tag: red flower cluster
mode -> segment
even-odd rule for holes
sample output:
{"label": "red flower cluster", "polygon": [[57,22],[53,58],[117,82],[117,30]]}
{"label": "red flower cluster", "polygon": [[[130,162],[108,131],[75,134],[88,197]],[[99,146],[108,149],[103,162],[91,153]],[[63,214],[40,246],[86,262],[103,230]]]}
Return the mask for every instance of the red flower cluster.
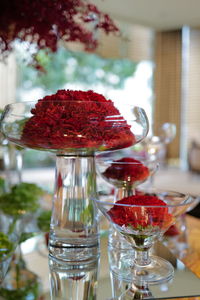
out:
{"label": "red flower cluster", "polygon": [[22,144],[31,148],[58,149],[63,152],[69,149],[80,149],[89,148],[93,150],[118,149],[128,147],[135,143],[135,137],[130,130],[130,127],[115,107],[112,101],[105,98],[100,94],[95,93],[92,91],[87,91],[59,90],[55,95],[47,96],[37,102],[35,108],[31,111],[33,115],[25,124],[22,134],[21,139]]}
{"label": "red flower cluster", "polygon": [[[129,197],[128,197],[118,201],[116,203],[109,211],[108,213],[114,223],[121,226],[132,227],[135,229],[144,229],[148,227],[159,227],[163,230],[167,229],[171,224],[173,219],[172,215],[168,212],[168,208],[166,206],[165,202],[161,200],[155,196],[145,195],[134,195]],[[122,206],[116,204],[125,204],[131,206]]]}
{"label": "red flower cluster", "polygon": [[66,42],[70,41],[79,42],[85,45],[86,50],[93,49],[97,46],[97,41],[95,31],[101,29],[108,34],[111,32],[118,32],[117,28],[109,16],[99,11],[97,7],[86,0],[19,0],[0,0],[0,53],[4,54],[12,50],[12,42],[16,39],[23,41],[28,41],[31,43],[35,43],[39,49],[49,48],[53,52],[57,50],[59,40]]}
{"label": "red flower cluster", "polygon": [[140,161],[133,158],[128,157],[124,157],[124,158],[114,161],[113,162],[110,167],[108,167],[102,175],[109,179],[114,179],[131,183],[133,183],[137,181],[142,181],[146,179],[149,175],[149,169]]}

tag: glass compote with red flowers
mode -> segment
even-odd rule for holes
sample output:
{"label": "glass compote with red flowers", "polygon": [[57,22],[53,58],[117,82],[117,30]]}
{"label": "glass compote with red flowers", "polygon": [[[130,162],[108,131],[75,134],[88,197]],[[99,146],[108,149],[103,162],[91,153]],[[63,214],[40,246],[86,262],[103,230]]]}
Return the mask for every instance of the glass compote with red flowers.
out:
{"label": "glass compote with red flowers", "polygon": [[162,191],[158,191],[154,190],[154,191],[138,195],[134,195],[115,201],[114,197],[110,197],[107,199],[95,200],[99,209],[120,234],[128,241],[135,251],[131,261],[129,263],[129,267],[125,267],[121,266],[120,272],[111,267],[112,271],[117,273],[122,279],[125,277],[137,282],[146,282],[149,284],[154,284],[162,281],[172,279],[174,272],[173,266],[167,261],[159,257],[149,255],[149,252],[154,242],[158,240],[171,225],[175,223],[176,218],[184,212],[193,203],[194,198],[187,195],[176,192]]}
{"label": "glass compote with red flowers", "polygon": [[98,168],[99,172],[103,179],[115,187],[115,198],[120,199],[124,197],[130,196],[136,193],[136,187],[144,182],[151,176],[155,173],[158,167],[158,164],[154,162],[142,159],[136,159],[132,157],[122,157],[119,159],[112,159],[112,154],[110,157],[107,153],[105,154],[101,154],[97,156],[97,160]]}
{"label": "glass compote with red flowers", "polygon": [[[97,164],[99,173],[102,178],[113,186],[114,186],[114,195],[115,201],[119,200],[125,197],[127,197],[135,194],[139,192],[136,190],[137,186],[143,183],[151,176],[155,173],[158,167],[158,164],[152,161],[150,161],[141,157],[134,158],[130,156],[124,156],[127,151],[125,150],[107,153],[102,153],[97,156]],[[129,243],[125,240],[111,224],[109,231],[108,237],[109,259],[110,265],[117,268],[122,265],[126,265],[126,261],[129,261],[132,257],[134,255],[133,250]]]}
{"label": "glass compote with red flowers", "polygon": [[92,198],[96,196],[96,174],[94,156],[96,152],[120,149],[131,146],[145,137],[148,131],[148,121],[144,110],[138,107],[130,106],[126,106],[127,115],[124,114],[123,108],[118,104],[106,99],[105,97],[92,91],[82,92],[84,91],[60,90],[55,94],[50,96],[46,96],[38,101],[11,104],[6,107],[1,120],[1,130],[9,141],[21,146],[39,150],[52,152],[56,154],[56,170],[55,187],[49,239],[49,247],[50,255],[58,259],[68,261],[84,261],[97,255],[97,247],[99,242],[98,219],[98,215],[94,204]]}

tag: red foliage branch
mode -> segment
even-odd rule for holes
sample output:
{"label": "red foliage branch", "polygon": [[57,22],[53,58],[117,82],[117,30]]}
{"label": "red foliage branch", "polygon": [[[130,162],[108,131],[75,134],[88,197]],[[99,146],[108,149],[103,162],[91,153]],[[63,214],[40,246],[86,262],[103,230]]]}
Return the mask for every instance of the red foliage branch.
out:
{"label": "red foliage branch", "polygon": [[17,39],[22,42],[24,41],[28,41],[32,44],[36,44],[38,49],[48,48],[54,52],[57,50],[59,40],[66,42],[72,41],[81,43],[85,45],[85,49],[94,49],[97,45],[97,39],[95,33],[96,30],[101,29],[106,33],[117,32],[117,28],[109,16],[99,11],[97,7],[86,0],[0,0],[0,55],[6,55],[13,49],[13,41]]}

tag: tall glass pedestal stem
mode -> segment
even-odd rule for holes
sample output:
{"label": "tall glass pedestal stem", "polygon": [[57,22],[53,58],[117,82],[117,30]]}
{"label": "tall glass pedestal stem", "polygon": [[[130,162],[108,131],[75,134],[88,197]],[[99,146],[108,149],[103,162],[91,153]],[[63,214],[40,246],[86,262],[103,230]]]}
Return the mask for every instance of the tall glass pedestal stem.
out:
{"label": "tall glass pedestal stem", "polygon": [[53,202],[53,206],[50,230],[49,251],[51,256],[60,260],[67,261],[82,261],[93,258],[96,259],[99,249],[99,240],[98,217],[96,206],[94,204],[92,198],[96,197],[96,175],[95,164],[93,155],[83,155],[77,154],[72,156],[62,155],[64,156],[58,155],[56,161],[56,169],[55,192]]}
{"label": "tall glass pedestal stem", "polygon": [[134,195],[135,195],[135,186],[129,185],[131,186],[126,187],[128,186],[121,187],[119,188],[115,188],[115,197],[116,201],[124,198],[127,197]]}

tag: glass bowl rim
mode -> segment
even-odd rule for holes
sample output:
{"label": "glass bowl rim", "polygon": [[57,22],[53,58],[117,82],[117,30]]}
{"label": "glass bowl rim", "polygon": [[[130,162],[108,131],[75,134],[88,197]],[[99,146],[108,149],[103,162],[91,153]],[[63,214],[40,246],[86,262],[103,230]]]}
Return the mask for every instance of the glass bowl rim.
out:
{"label": "glass bowl rim", "polygon": [[[160,165],[159,164],[158,162],[153,162],[150,160],[142,160],[139,162],[140,161],[136,162],[120,162],[112,160],[104,160],[102,159],[102,166],[105,162],[105,164],[110,164],[110,166],[114,164],[115,165],[142,165],[146,167],[148,167],[148,163],[153,165],[154,163],[155,167]],[[97,160],[97,164],[99,159],[100,162],[101,159],[96,158]]]}
{"label": "glass bowl rim", "polygon": [[121,100],[116,100],[114,101],[109,99],[106,101],[93,101],[77,100],[79,99],[75,100],[59,99],[45,100],[44,101],[42,97],[41,99],[28,101],[19,101],[13,102],[6,104],[3,110],[7,109],[6,108],[6,107],[19,105],[20,104],[26,104],[28,105],[40,103],[51,103],[55,102],[60,103],[92,103],[108,105],[108,104],[112,103],[113,105],[121,103],[124,106],[122,107],[127,107],[138,108],[136,109],[143,111],[145,114],[146,112],[144,108],[137,105],[131,104],[129,103],[123,104]]}
{"label": "glass bowl rim", "polygon": [[[165,208],[169,207],[173,208],[177,207],[181,207],[183,206],[192,204],[195,200],[196,197],[189,194],[186,194],[179,192],[168,190],[159,190],[159,192],[170,193],[175,194],[175,197],[179,198],[183,197],[183,202],[179,203],[170,204],[160,205],[153,205],[147,204],[149,205],[142,204],[138,205],[134,204],[128,204],[113,202],[105,201],[99,200],[101,199],[93,198],[93,199],[98,206],[98,204],[101,205],[116,206],[123,207],[131,207],[136,208],[136,207],[155,208]],[[147,191],[147,195],[151,193],[148,193]],[[124,198],[129,198],[127,197],[126,197]],[[161,198],[160,200],[162,200]],[[156,196],[157,198],[157,195]]]}
{"label": "glass bowl rim", "polygon": [[[110,122],[120,122],[125,121],[127,122],[132,121],[136,122],[137,120],[137,113],[141,116],[142,120],[144,116],[146,116],[146,120],[144,123],[144,128],[146,128],[146,132],[145,137],[148,133],[149,129],[149,122],[145,109],[139,106],[138,106],[131,104],[127,104],[123,107],[129,107],[127,108],[133,109],[133,111],[131,115],[127,116],[124,115],[124,111],[123,113],[121,108],[116,105],[121,102],[118,100],[114,102],[111,100],[106,101],[108,102],[91,101],[71,100],[47,100],[43,101],[43,99],[38,99],[40,100],[31,101],[27,101],[15,102],[7,104],[3,109],[1,114],[0,115],[0,123],[4,123],[4,117],[10,114],[12,115],[11,109],[17,110],[17,106],[23,105],[25,109],[24,110],[23,112],[19,112],[19,116],[16,110],[14,115],[17,117],[22,117],[26,115],[28,113],[33,114],[29,116],[30,118],[35,115],[31,112],[32,109],[36,109],[36,105],[39,103],[46,104],[50,103],[69,104],[74,104],[78,105],[83,104],[90,104],[94,103],[99,104],[103,104],[102,107],[106,108],[109,104],[113,104],[113,107],[118,110],[118,114],[110,114],[109,110],[105,114],[105,121]],[[124,119],[120,120],[115,120],[115,118],[119,118],[119,117]],[[133,112],[136,108],[137,112],[135,113]],[[97,119],[98,117],[98,112],[96,115]],[[140,143],[141,139],[137,141]]]}

